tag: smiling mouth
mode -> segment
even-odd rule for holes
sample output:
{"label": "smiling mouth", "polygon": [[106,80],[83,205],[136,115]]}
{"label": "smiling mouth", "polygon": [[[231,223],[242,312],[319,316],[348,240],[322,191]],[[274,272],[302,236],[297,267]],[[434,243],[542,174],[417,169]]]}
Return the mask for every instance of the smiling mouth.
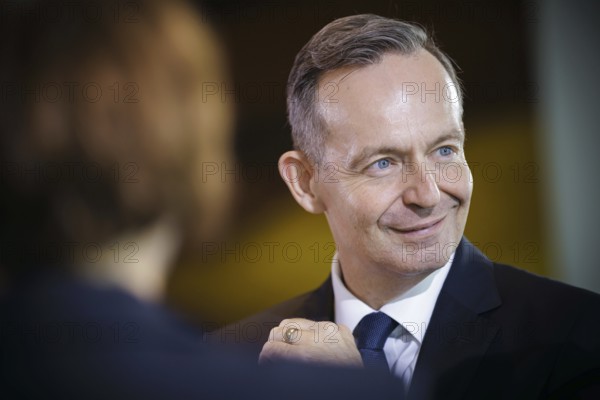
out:
{"label": "smiling mouth", "polygon": [[415,234],[419,235],[422,234],[426,234],[435,232],[445,218],[445,216],[436,220],[416,225],[411,227],[403,228],[398,228],[390,227],[390,229],[396,232],[403,234],[409,234],[407,235]]}

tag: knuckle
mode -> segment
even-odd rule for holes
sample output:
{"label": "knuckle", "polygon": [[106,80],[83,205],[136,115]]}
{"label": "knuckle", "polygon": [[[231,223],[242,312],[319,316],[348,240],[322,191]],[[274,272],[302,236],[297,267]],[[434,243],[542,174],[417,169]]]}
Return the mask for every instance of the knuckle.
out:
{"label": "knuckle", "polygon": [[280,322],[279,327],[281,327],[285,326],[293,320],[289,319],[286,319],[288,318],[284,319]]}

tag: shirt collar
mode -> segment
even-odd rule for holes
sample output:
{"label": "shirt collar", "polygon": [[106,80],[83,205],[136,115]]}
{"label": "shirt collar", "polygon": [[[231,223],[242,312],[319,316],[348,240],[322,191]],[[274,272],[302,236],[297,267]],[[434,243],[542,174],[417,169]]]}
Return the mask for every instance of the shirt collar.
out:
{"label": "shirt collar", "polygon": [[[431,273],[424,279],[401,296],[391,302],[384,305],[380,310],[401,324],[421,343],[432,315],[436,301],[450,269],[454,256],[454,252],[445,265]],[[343,282],[337,252],[332,261],[332,281],[334,297],[335,323],[347,325],[352,332],[363,316],[376,311],[356,297],[348,290]]]}

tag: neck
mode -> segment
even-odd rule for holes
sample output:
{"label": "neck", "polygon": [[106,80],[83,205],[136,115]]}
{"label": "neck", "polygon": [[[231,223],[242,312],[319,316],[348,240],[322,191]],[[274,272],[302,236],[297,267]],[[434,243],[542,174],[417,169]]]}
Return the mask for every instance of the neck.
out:
{"label": "neck", "polygon": [[355,296],[373,309],[378,310],[384,305],[401,296],[431,274],[435,270],[429,270],[415,274],[407,275],[384,271],[375,273],[370,269],[361,267],[355,268],[351,265],[342,266],[340,263],[340,269],[343,281],[347,289]]}
{"label": "neck", "polygon": [[124,233],[101,245],[98,259],[91,262],[85,259],[80,264],[79,272],[86,278],[95,283],[118,286],[145,301],[160,302],[164,296],[168,276],[179,249],[180,238],[174,222],[169,218],[162,218],[147,228],[137,231]]}

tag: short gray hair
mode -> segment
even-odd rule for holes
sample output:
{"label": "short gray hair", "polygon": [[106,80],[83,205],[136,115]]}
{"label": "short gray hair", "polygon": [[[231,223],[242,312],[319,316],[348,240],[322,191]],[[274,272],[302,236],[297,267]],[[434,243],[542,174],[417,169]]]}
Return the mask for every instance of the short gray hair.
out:
{"label": "short gray hair", "polygon": [[348,66],[364,66],[378,63],[385,54],[394,52],[408,55],[423,49],[432,54],[443,66],[455,85],[457,91],[459,104],[462,110],[462,90],[453,63],[449,57],[439,49],[423,27],[415,24],[371,14],[361,14],[334,20],[316,33],[297,55],[288,79],[287,96],[288,119],[291,127],[294,147],[304,152],[311,161],[315,162],[321,159],[322,146],[327,132],[327,128],[317,109],[317,88],[319,80],[325,72]]}

